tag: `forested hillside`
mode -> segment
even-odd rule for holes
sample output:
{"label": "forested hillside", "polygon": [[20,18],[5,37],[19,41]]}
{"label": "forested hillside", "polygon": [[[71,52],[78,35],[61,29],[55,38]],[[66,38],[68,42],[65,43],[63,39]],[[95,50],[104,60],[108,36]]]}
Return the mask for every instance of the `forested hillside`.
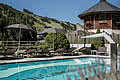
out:
{"label": "forested hillside", "polygon": [[0,3],[0,27],[2,32],[3,27],[13,24],[20,24],[18,23],[24,24],[31,27],[37,31],[41,31],[44,30],[45,27],[51,27],[60,28],[64,28],[66,31],[75,30],[75,25],[68,22],[60,21],[57,20],[52,18],[44,17],[36,15],[32,12],[28,11],[30,10],[24,9],[22,10],[24,11],[19,11],[9,6],[2,3]]}

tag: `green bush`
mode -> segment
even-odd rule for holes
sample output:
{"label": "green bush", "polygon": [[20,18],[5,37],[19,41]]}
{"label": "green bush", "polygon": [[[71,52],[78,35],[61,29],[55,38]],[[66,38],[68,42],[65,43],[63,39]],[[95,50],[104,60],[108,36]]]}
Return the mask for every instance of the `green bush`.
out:
{"label": "green bush", "polygon": [[47,44],[48,47],[54,47],[54,49],[62,48],[66,49],[70,48],[70,44],[66,36],[64,35],[66,34],[60,33],[55,33],[57,34],[53,33],[49,33],[46,37],[45,40]]}
{"label": "green bush", "polygon": [[49,47],[46,45],[41,45],[39,46],[41,49],[45,49]]}
{"label": "green bush", "polygon": [[[98,49],[100,47],[105,47],[105,42],[104,38],[95,38],[97,39],[93,39],[92,43],[93,42],[92,44]],[[99,28],[98,30],[97,28],[96,34],[101,33]]]}
{"label": "green bush", "polygon": [[120,43],[118,43],[118,47],[120,48]]}
{"label": "green bush", "polygon": [[4,45],[2,41],[0,41],[0,49],[4,50],[5,49]]}

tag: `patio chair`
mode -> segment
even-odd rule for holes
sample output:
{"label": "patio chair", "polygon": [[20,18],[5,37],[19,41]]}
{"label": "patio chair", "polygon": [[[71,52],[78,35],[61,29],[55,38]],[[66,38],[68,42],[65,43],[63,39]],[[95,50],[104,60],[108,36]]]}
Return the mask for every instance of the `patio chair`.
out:
{"label": "patio chair", "polygon": [[29,57],[29,55],[34,56],[35,56],[36,50],[37,49],[29,49],[26,51],[26,55],[25,56]]}
{"label": "patio chair", "polygon": [[95,46],[92,44],[91,45],[91,55],[96,55],[97,54],[97,50]]}
{"label": "patio chair", "polygon": [[60,48],[55,51],[57,52],[55,56],[57,56],[60,55],[58,56],[62,55],[60,56],[64,55],[64,48]]}
{"label": "patio chair", "polygon": [[1,48],[0,51],[0,55],[3,55],[4,52]]}
{"label": "patio chair", "polygon": [[82,52],[83,55],[91,55],[91,47],[82,47],[82,49],[81,47],[79,51]]}
{"label": "patio chair", "polygon": [[7,49],[6,51],[5,49],[4,56],[10,57],[13,57],[16,51],[16,49]]}
{"label": "patio chair", "polygon": [[108,55],[107,48],[108,47],[99,47],[97,53],[99,55]]}
{"label": "patio chair", "polygon": [[15,55],[19,58],[24,58],[24,53],[25,55],[26,51],[25,49],[21,50],[18,50],[14,53],[18,55]]}

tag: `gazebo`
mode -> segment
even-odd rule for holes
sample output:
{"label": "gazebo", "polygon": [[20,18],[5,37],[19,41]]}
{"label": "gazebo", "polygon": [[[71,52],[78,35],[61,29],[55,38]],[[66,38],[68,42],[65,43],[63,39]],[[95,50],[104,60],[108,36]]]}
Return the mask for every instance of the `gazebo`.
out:
{"label": "gazebo", "polygon": [[100,2],[96,4],[87,10],[82,13],[78,16],[80,19],[84,20],[85,28],[87,30],[92,32],[96,32],[97,29],[101,29],[99,30],[107,32],[110,34],[113,32],[117,34],[120,34],[120,8],[115,6],[116,5],[114,5],[110,3],[105,0],[100,0]]}

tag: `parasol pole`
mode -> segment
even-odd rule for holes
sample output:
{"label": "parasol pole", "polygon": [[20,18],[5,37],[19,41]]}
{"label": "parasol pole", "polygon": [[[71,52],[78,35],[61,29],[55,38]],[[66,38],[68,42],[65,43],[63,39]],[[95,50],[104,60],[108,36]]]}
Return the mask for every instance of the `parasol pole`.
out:
{"label": "parasol pole", "polygon": [[95,14],[94,15],[94,31],[96,29],[96,25]]}
{"label": "parasol pole", "polygon": [[19,26],[20,27],[19,30],[20,28],[19,33],[19,38],[18,45],[17,54],[19,52],[20,46],[20,42],[21,30],[20,23]]}
{"label": "parasol pole", "polygon": [[[86,36],[85,28],[86,26],[84,23],[84,36]],[[86,46],[85,47],[86,44],[86,38],[84,38],[84,49]]]}
{"label": "parasol pole", "polygon": [[[54,50],[54,32],[53,34],[53,52]],[[53,28],[54,30],[54,27]]]}

